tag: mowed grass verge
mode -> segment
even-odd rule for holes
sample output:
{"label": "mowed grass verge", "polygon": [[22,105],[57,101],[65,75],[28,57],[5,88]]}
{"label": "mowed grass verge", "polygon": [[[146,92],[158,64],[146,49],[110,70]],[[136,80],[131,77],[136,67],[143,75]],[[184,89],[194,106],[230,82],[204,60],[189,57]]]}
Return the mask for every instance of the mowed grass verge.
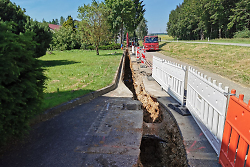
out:
{"label": "mowed grass verge", "polygon": [[120,61],[123,51],[119,50],[113,51],[106,51],[100,50],[100,56],[96,55],[96,51],[76,50],[69,51],[53,51],[51,54],[47,54],[39,59],[42,60],[43,66],[46,70],[45,71],[45,75],[49,78],[46,82],[46,89],[44,90],[45,96],[42,106],[42,110],[45,110],[86,94],[104,87],[110,85],[114,79],[115,73],[119,65]]}
{"label": "mowed grass verge", "polygon": [[161,50],[160,52],[167,56],[172,57],[187,63],[191,65],[194,65],[225,77],[229,79],[242,84],[250,88],[250,47],[230,46],[221,45],[201,44],[174,43],[162,42],[161,45]]}

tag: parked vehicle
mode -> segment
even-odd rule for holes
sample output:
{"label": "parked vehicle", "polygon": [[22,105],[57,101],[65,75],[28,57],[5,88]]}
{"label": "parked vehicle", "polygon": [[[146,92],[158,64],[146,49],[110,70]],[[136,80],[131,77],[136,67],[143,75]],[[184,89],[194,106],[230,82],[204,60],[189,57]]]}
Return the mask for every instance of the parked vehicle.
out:
{"label": "parked vehicle", "polygon": [[143,45],[145,50],[147,51],[150,50],[159,50],[159,47],[158,36],[145,36],[144,39]]}

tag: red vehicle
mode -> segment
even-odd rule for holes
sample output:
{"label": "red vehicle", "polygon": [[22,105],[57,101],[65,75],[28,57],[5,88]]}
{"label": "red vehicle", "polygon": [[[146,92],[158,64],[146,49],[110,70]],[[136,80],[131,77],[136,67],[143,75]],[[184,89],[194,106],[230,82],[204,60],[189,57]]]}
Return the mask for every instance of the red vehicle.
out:
{"label": "red vehicle", "polygon": [[159,47],[158,36],[145,36],[144,39],[143,45],[146,51],[151,50],[159,50]]}

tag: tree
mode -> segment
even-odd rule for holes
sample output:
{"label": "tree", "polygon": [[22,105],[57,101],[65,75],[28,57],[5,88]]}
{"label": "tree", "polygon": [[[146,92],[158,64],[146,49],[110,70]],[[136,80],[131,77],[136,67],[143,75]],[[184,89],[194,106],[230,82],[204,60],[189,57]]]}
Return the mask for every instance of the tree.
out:
{"label": "tree", "polygon": [[135,25],[131,22],[133,18],[135,11],[134,4],[132,0],[122,0],[124,1],[118,0],[105,0],[105,4],[107,5],[109,13],[108,16],[109,23],[111,28],[117,32],[120,30],[121,40],[121,44],[123,41],[123,33],[124,27],[129,31],[133,30],[134,26]]}
{"label": "tree", "polygon": [[147,21],[143,16],[143,18],[137,27],[136,31],[136,35],[141,39],[143,39],[145,35],[146,36],[148,33]]}
{"label": "tree", "polygon": [[63,26],[63,23],[66,21],[64,17],[62,15],[60,18],[60,25]]}
{"label": "tree", "polygon": [[15,28],[11,30],[13,31],[17,34],[21,33],[20,32],[24,33],[25,31],[24,27],[25,25],[27,16],[24,14],[25,10],[22,10],[20,6],[18,6],[14,3],[13,3],[9,0],[1,0],[0,3],[0,18],[4,21],[12,21],[16,23],[17,24],[13,25]]}
{"label": "tree", "polygon": [[68,28],[73,28],[71,29],[75,30],[75,27],[73,18],[69,15],[67,21],[66,20],[63,24],[63,27]]}
{"label": "tree", "polygon": [[55,24],[58,25],[59,25],[59,20],[57,19],[55,19]]}
{"label": "tree", "polygon": [[49,30],[48,24],[46,23],[41,23],[37,21],[35,21],[29,17],[27,17],[27,21],[25,25],[25,32],[32,32],[36,34],[33,37],[33,42],[34,40],[37,44],[34,49],[34,53],[36,54],[32,55],[36,58],[38,58],[46,54],[47,48],[49,48],[49,45],[52,39],[52,34]]}
{"label": "tree", "polygon": [[135,38],[136,36],[136,29],[141,22],[144,18],[144,14],[146,10],[144,8],[145,5],[141,4],[143,3],[143,1],[137,0],[133,0],[134,5],[134,9],[135,9],[134,13],[132,17],[132,20],[131,21],[133,25],[130,27],[133,27],[134,35]]}
{"label": "tree", "polygon": [[96,46],[96,52],[98,56],[99,54],[99,47],[102,42],[106,41],[109,37],[109,28],[107,20],[107,14],[106,5],[102,2],[97,2],[93,0],[91,4],[86,5],[78,7],[78,11],[79,13],[78,18],[82,20],[80,24],[79,30],[84,34],[82,35],[87,37],[90,43],[94,44],[95,48]]}
{"label": "tree", "polygon": [[204,39],[205,37],[216,38],[231,38],[238,29],[245,29],[240,25],[246,25],[250,21],[249,16],[249,5],[249,1],[245,0],[185,0],[182,4],[177,6],[175,10],[171,11],[167,25],[168,34],[181,39]]}
{"label": "tree", "polygon": [[248,0],[242,0],[237,3],[236,2],[236,7],[230,10],[234,13],[230,16],[230,23],[228,25],[228,29],[232,29],[234,25],[235,27],[236,25],[236,32],[237,30],[241,31],[245,29],[249,29],[250,31],[250,1]]}

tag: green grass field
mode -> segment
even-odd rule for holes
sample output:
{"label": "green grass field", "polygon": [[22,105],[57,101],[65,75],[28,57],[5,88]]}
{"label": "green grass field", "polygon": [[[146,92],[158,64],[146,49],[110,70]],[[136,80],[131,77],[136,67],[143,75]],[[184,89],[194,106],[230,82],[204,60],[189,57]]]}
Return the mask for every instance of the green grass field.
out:
{"label": "green grass field", "polygon": [[161,53],[168,56],[178,59],[191,65],[194,65],[223,76],[249,87],[250,87],[250,65],[249,67],[250,59],[250,47],[231,46],[219,45],[203,44],[177,43],[165,42],[161,42]]}
{"label": "green grass field", "polygon": [[70,51],[54,51],[50,54],[48,53],[44,56],[39,59],[42,60],[43,66],[46,69],[45,74],[49,79],[46,82],[45,97],[44,101],[42,105],[42,109],[45,110],[78,97],[88,93],[99,89],[107,86],[112,83],[116,71],[119,65],[123,50],[108,51],[100,50],[100,54],[101,55],[97,56],[95,51],[77,50],[72,50]]}

